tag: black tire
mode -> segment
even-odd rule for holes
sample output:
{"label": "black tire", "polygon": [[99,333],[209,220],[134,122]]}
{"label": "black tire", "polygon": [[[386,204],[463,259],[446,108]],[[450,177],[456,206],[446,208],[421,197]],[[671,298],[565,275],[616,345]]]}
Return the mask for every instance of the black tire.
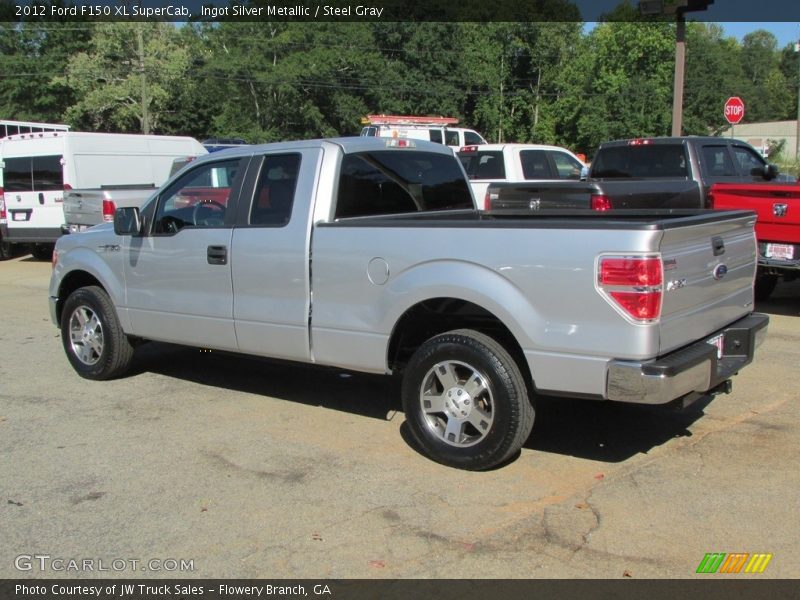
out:
{"label": "black tire", "polygon": [[472,330],[456,330],[430,338],[414,353],[405,370],[402,385],[403,406],[411,434],[421,449],[433,460],[452,467],[470,470],[486,470],[504,462],[520,450],[532,429],[535,413],[524,379],[516,362],[496,340]]}
{"label": "black tire", "polygon": [[31,248],[31,252],[32,256],[38,260],[45,260],[49,261],[53,259],[52,258],[54,248],[54,244],[46,244],[36,243]]}
{"label": "black tire", "polygon": [[90,286],[76,289],[65,301],[61,317],[61,333],[62,343],[68,358],[75,371],[82,377],[93,380],[106,380],[121,376],[129,369],[133,355],[133,348],[121,327],[111,300],[102,288],[95,286]]}
{"label": "black tire", "polygon": [[13,248],[11,243],[3,240],[0,234],[0,261],[4,261],[10,259],[13,255]]}
{"label": "black tire", "polygon": [[763,301],[768,299],[774,291],[778,281],[778,276],[770,275],[758,274],[755,281],[754,296],[756,301]]}

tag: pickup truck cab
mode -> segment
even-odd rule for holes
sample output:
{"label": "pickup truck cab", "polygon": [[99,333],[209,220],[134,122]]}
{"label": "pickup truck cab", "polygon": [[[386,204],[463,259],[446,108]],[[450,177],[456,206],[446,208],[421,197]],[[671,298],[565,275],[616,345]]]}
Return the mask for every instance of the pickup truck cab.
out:
{"label": "pickup truck cab", "polygon": [[489,209],[487,191],[490,184],[535,181],[578,181],[585,166],[576,155],[566,149],[549,145],[505,143],[500,144],[469,145],[459,149],[458,156],[467,174],[477,202],[485,209]]}
{"label": "pickup truck cab", "polygon": [[[729,390],[729,378],[753,359],[769,318],[752,312],[755,248],[752,212],[693,211],[615,216],[585,210],[582,216],[493,217],[477,211],[463,170],[451,149],[430,142],[362,137],[277,143],[220,152],[198,159],[174,177],[145,206],[118,209],[112,222],[58,240],[50,286],[50,311],[69,361],[79,375],[96,381],[121,376],[128,370],[137,340],[154,340],[381,374],[401,374],[404,411],[415,443],[431,458],[457,468],[488,469],[516,455],[532,430],[537,394],[548,393],[616,401],[658,404]],[[222,169],[231,184],[222,194],[187,205],[178,200],[210,171]]]}
{"label": "pickup truck cab", "polygon": [[688,136],[621,140],[601,144],[591,164],[588,174],[589,181],[599,182],[615,208],[707,208],[711,206],[709,195],[712,186],[718,183],[735,184],[771,183],[779,174],[777,167],[766,162],[756,150],[744,142],[729,138]]}

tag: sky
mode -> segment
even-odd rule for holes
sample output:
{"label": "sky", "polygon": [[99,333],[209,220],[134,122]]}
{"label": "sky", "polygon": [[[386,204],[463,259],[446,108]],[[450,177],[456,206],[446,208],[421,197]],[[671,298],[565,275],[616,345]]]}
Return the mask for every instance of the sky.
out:
{"label": "sky", "polygon": [[[757,30],[764,29],[773,33],[777,39],[778,43],[778,49],[782,49],[788,44],[800,41],[800,23],[796,22],[723,22],[719,23],[723,28],[727,36],[736,37],[740,42],[744,36],[749,33]],[[593,22],[589,22],[584,24],[584,31],[589,32],[597,24]]]}
{"label": "sky", "polygon": [[726,34],[741,40],[748,33],[760,29],[764,29],[773,33],[776,37],[778,41],[778,49],[784,48],[787,44],[797,42],[800,38],[800,23],[792,22],[766,22],[762,23],[746,22],[725,22],[720,23],[723,27]]}

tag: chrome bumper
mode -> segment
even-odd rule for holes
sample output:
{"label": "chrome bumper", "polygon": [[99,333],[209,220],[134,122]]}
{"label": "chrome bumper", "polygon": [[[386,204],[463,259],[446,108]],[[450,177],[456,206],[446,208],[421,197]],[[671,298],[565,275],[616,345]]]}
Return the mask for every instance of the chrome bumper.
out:
{"label": "chrome bumper", "polygon": [[[756,348],[762,343],[766,335],[769,316],[759,313],[754,313],[713,334],[704,340],[683,348],[651,362],[612,361],[608,368],[606,396],[609,400],[649,404],[665,404],[694,392],[701,393],[713,390],[753,360]],[[720,334],[724,334],[722,354],[719,358],[717,347],[710,342]]]}

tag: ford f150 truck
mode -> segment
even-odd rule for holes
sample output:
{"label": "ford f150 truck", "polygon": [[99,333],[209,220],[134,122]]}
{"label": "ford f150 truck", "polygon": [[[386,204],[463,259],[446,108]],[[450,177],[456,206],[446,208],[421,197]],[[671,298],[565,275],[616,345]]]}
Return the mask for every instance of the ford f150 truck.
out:
{"label": "ford f150 truck", "polygon": [[634,208],[645,206],[656,208],[710,208],[709,192],[715,183],[750,184],[772,182],[780,176],[777,167],[767,163],[751,146],[739,140],[716,137],[673,137],[661,138],[620,140],[601,144],[588,171],[588,179],[599,183],[615,208]]}
{"label": "ford f150 truck", "polygon": [[757,300],[765,300],[771,295],[780,277],[787,281],[795,280],[800,274],[800,184],[773,185],[753,184],[748,185],[718,183],[713,186],[710,193],[712,204],[717,209],[741,209],[752,210],[757,213],[756,234],[758,242],[758,273],[755,284],[755,296]]}
{"label": "ford f150 truck", "polygon": [[[381,374],[401,373],[403,406],[411,434],[426,455],[449,466],[478,470],[501,464],[517,454],[532,430],[535,399],[540,393],[659,405],[730,389],[730,377],[750,362],[766,331],[768,316],[752,313],[755,264],[754,213],[742,211],[693,211],[613,216],[591,210],[570,218],[551,213],[525,217],[496,217],[477,211],[463,170],[451,149],[430,142],[364,137],[277,143],[201,157],[167,183],[145,206],[117,209],[114,221],[58,240],[50,286],[50,310],[71,366],[84,378],[100,380],[121,376],[128,370],[137,340],[154,340]],[[208,175],[211,181],[230,181],[230,186],[185,204],[183,190]]]}

